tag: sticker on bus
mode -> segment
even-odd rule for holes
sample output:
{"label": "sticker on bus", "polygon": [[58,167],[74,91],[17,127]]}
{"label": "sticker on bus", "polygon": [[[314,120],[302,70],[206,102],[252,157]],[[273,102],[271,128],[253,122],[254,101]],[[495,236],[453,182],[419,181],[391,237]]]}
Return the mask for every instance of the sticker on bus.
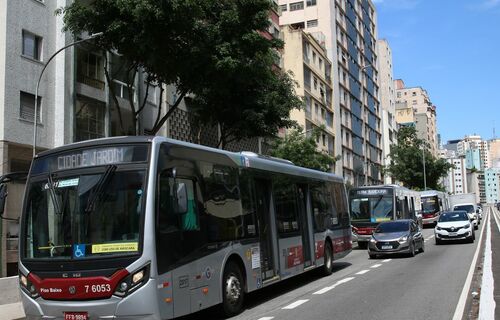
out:
{"label": "sticker on bus", "polygon": [[122,252],[127,252],[138,251],[138,243],[136,242],[129,242],[125,243],[118,243],[98,244],[92,245],[92,253],[94,254],[101,253]]}

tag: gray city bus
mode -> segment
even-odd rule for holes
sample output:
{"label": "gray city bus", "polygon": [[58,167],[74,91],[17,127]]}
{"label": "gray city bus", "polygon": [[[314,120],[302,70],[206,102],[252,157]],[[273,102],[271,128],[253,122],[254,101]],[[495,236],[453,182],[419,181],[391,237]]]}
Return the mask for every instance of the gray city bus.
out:
{"label": "gray city bus", "polygon": [[347,255],[352,249],[350,222],[345,185],[341,176],[298,167],[284,160],[266,158],[252,153],[235,153],[159,137],[118,137],[81,142],[43,152],[35,157],[28,178],[21,222],[19,278],[25,314],[31,319],[60,318],[70,320],[103,319],[171,319],[219,304],[228,317],[241,311],[245,294],[318,267],[327,275],[331,273],[333,261]]}

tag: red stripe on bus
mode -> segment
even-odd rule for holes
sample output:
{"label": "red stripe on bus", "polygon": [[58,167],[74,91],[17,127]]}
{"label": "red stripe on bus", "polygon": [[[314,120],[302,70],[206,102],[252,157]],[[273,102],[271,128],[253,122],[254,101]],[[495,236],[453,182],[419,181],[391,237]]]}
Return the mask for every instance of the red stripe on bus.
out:
{"label": "red stripe on bus", "polygon": [[112,296],[119,282],[129,274],[127,270],[123,269],[116,272],[109,278],[102,276],[96,277],[74,278],[52,278],[42,279],[31,272],[28,277],[30,281],[34,284],[38,292],[42,298],[50,300],[74,300],[93,299],[108,298]]}

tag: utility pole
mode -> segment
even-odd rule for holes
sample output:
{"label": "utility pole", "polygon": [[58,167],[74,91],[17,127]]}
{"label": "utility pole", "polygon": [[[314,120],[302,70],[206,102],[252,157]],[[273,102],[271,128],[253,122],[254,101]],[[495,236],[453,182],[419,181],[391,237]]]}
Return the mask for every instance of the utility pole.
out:
{"label": "utility pole", "polygon": [[424,188],[424,192],[427,188],[426,175],[426,168],[425,151],[425,142],[422,147],[422,151],[423,167],[423,172]]}

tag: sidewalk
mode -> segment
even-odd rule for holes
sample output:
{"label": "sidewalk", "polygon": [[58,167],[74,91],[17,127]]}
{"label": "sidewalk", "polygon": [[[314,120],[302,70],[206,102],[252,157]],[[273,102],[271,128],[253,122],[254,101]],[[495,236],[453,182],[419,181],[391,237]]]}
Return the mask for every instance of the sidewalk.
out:
{"label": "sidewalk", "polygon": [[0,305],[0,314],[1,319],[8,320],[20,319],[24,319],[25,315],[23,309],[22,303],[20,302],[16,302],[18,303],[13,303]]}

